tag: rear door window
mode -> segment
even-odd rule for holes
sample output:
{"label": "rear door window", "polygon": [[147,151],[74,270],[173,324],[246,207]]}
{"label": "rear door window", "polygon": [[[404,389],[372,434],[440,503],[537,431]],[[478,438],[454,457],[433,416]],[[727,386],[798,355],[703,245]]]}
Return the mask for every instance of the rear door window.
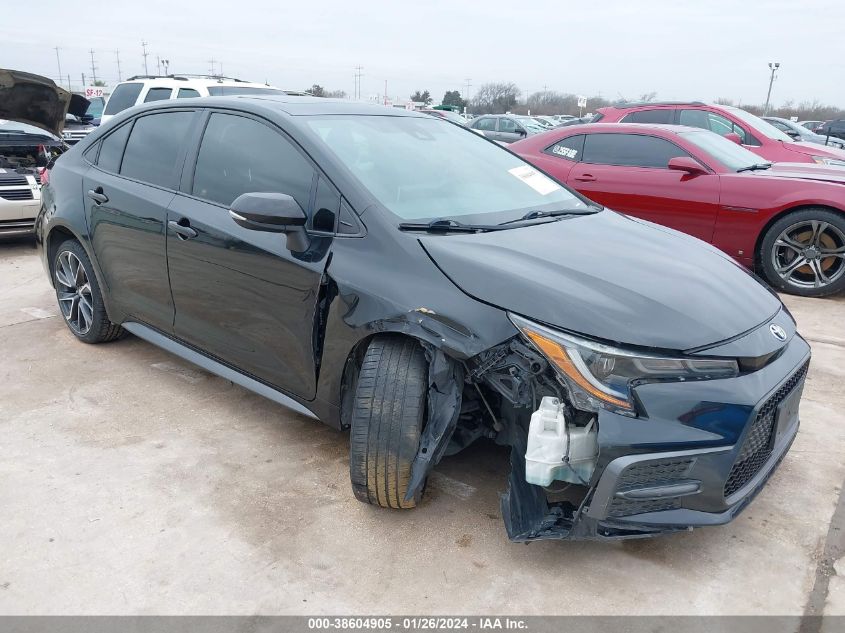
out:
{"label": "rear door window", "polygon": [[130,83],[119,84],[112,93],[107,102],[104,112],[105,115],[114,115],[130,107],[134,106],[138,98],[143,87],[142,83]]}
{"label": "rear door window", "polygon": [[476,129],[484,131],[496,131],[496,120],[491,117],[484,117],[477,121],[473,127]]}
{"label": "rear door window", "polygon": [[710,130],[722,136],[731,133],[735,133],[740,137],[742,144],[760,146],[759,141],[744,129],[727,118],[717,113],[704,110],[695,110],[688,109],[680,111],[679,124]]}
{"label": "rear door window", "polygon": [[499,131],[505,133],[515,133],[518,128],[516,122],[511,119],[507,118],[498,118],[499,127]]}
{"label": "rear door window", "polygon": [[165,100],[169,99],[172,93],[172,88],[150,88],[145,97],[144,102],[146,103],[161,100]]}
{"label": "rear door window", "polygon": [[236,115],[213,113],[205,130],[197,159],[192,188],[193,195],[228,207],[240,194],[252,192],[264,192],[281,193],[292,196],[304,210],[308,210],[310,194],[315,170],[299,150],[279,132],[256,120]]}
{"label": "rear door window", "polygon": [[569,160],[576,162],[581,160],[583,152],[585,135],[575,135],[562,139],[550,147],[546,149],[546,153]]}
{"label": "rear door window", "polygon": [[671,158],[690,155],[674,144],[664,139],[645,135],[604,133],[586,134],[583,153],[583,162],[609,165],[657,168],[667,168],[668,162]]}
{"label": "rear door window", "polygon": [[119,174],[148,183],[172,189],[176,188],[181,172],[180,161],[194,112],[187,111],[160,113],[139,117],[135,122],[124,153]]}
{"label": "rear door window", "polygon": [[187,88],[180,88],[178,91],[177,98],[190,98],[199,97],[200,95],[198,91],[193,89]]}
{"label": "rear door window", "polygon": [[652,109],[633,112],[625,116],[621,122],[632,123],[668,124],[673,124],[675,111],[671,109]]}

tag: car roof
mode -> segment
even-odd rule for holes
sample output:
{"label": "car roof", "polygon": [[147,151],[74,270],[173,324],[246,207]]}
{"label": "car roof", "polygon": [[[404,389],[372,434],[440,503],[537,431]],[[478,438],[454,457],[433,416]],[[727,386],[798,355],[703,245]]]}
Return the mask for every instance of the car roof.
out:
{"label": "car roof", "polygon": [[667,106],[692,105],[697,106],[705,106],[709,104],[699,101],[639,101],[635,102],[628,102],[620,104],[613,104],[609,107],[621,110],[625,109],[645,107],[656,106],[654,107]]}
{"label": "car roof", "polygon": [[292,116],[322,115],[329,114],[352,115],[368,115],[422,118],[428,120],[433,118],[426,114],[401,108],[395,108],[382,105],[346,100],[307,96],[285,95],[230,95],[156,101],[133,108],[132,112],[137,112],[141,109],[170,108],[177,108],[189,106],[224,107],[241,108],[251,106]]}
{"label": "car roof", "polygon": [[603,123],[599,124],[585,123],[569,126],[554,129],[555,131],[578,132],[582,133],[586,132],[601,133],[615,132],[620,133],[637,133],[656,132],[675,135],[687,132],[698,132],[705,131],[700,128],[682,125],[639,123]]}

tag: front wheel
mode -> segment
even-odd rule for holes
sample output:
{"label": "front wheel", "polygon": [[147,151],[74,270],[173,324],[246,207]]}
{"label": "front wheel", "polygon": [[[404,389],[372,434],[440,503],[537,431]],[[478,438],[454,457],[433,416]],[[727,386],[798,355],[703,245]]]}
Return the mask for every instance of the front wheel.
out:
{"label": "front wheel", "polygon": [[787,214],[772,225],[766,233],[762,242],[759,257],[763,273],[771,285],[777,289],[793,294],[811,297],[820,297],[830,295],[845,289],[845,214],[822,208],[809,208]]}
{"label": "front wheel", "polygon": [[413,339],[397,336],[379,336],[370,342],[362,363],[352,401],[349,466],[353,491],[357,499],[363,502],[387,508],[414,508],[420,500],[421,492],[417,492],[410,500],[405,500],[412,467],[419,445],[426,409],[426,399],[428,386],[427,365],[423,348]]}

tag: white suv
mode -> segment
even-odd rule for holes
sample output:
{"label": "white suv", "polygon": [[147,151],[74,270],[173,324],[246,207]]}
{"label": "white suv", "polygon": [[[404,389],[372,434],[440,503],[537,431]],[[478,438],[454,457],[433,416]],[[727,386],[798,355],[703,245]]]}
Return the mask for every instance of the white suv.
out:
{"label": "white suv", "polygon": [[223,96],[243,94],[268,94],[305,95],[305,92],[283,90],[263,84],[244,81],[237,79],[213,76],[180,74],[164,76],[135,76],[117,85],[111,93],[101,118],[102,123],[124,110],[136,105],[159,100],[211,96]]}

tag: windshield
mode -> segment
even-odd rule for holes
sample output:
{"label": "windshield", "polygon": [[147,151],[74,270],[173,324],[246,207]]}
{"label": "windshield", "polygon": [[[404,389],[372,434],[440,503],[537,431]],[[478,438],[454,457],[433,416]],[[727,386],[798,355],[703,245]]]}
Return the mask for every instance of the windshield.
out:
{"label": "windshield", "polygon": [[533,118],[525,116],[519,116],[514,118],[519,121],[522,125],[532,131],[540,132],[545,131],[545,127]]}
{"label": "windshield", "polygon": [[739,169],[764,162],[758,155],[716,133],[702,130],[679,133],[684,138],[717,160],[727,168],[735,171]]}
{"label": "windshield", "polygon": [[209,96],[249,95],[259,94],[264,95],[286,95],[287,93],[282,90],[268,87],[266,88],[253,86],[249,87],[245,86],[229,85],[224,86],[220,85],[213,85],[208,87]]}
{"label": "windshield", "polygon": [[789,142],[793,142],[793,139],[783,132],[764,120],[744,110],[737,108],[725,108],[732,114],[742,121],[753,127],[755,131],[760,133],[771,139]]}
{"label": "windshield", "polygon": [[93,118],[99,118],[102,116],[105,105],[105,99],[102,97],[94,97],[89,100],[90,104],[85,114]]}
{"label": "windshield", "polygon": [[403,220],[423,220],[461,217],[461,221],[490,223],[516,219],[531,210],[591,209],[579,197],[533,168],[519,158],[472,131],[429,117],[335,115],[308,118],[308,125],[325,144],[382,205]]}

